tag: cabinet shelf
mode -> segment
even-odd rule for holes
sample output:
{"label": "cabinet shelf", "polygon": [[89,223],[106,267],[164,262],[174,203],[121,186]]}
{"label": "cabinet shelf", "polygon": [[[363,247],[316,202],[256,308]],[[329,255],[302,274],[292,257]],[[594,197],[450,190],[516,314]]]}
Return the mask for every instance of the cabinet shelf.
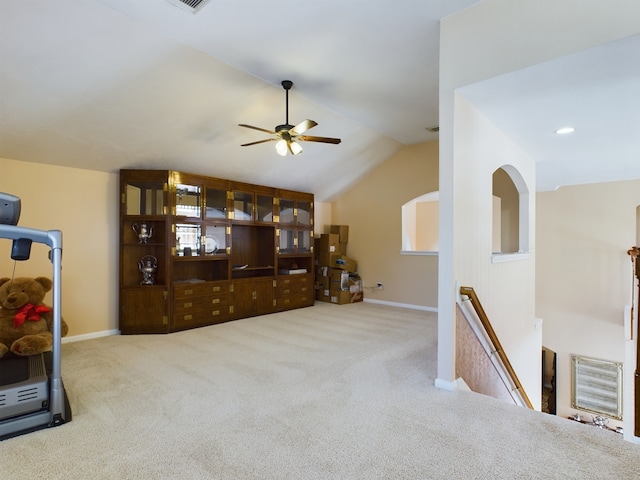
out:
{"label": "cabinet shelf", "polygon": [[232,267],[233,272],[234,271],[248,271],[267,270],[273,270],[275,266],[261,266],[263,267],[257,266],[244,266],[242,267]]}
{"label": "cabinet shelf", "polygon": [[206,255],[202,255],[180,256],[173,256],[173,261],[178,262],[200,262],[223,261],[228,260],[228,256],[225,254],[208,254]]}

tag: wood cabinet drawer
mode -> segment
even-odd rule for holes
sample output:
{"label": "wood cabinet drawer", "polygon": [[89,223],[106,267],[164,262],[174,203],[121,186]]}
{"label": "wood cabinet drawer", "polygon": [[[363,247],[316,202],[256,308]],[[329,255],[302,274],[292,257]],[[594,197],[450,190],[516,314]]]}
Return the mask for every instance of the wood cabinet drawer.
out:
{"label": "wood cabinet drawer", "polygon": [[228,282],[205,282],[203,283],[174,285],[174,299],[199,297],[204,296],[228,294],[229,289],[228,286]]}
{"label": "wood cabinet drawer", "polygon": [[285,295],[278,297],[277,302],[277,306],[278,310],[285,310],[307,306],[313,305],[314,301],[314,294],[310,290],[310,292],[298,294]]}
{"label": "wood cabinet drawer", "polygon": [[277,290],[278,292],[278,296],[283,296],[297,294],[305,294],[313,291],[312,286],[305,284],[303,285],[292,285],[278,286]]}
{"label": "wood cabinet drawer", "polygon": [[177,328],[198,325],[206,325],[223,322],[229,319],[229,315],[230,309],[227,301],[223,304],[199,304],[198,306],[177,308],[178,306],[174,309],[173,322],[173,326]]}
{"label": "wood cabinet drawer", "polygon": [[313,290],[313,282],[310,275],[295,275],[289,276],[280,277],[277,282],[277,290],[279,295],[286,295],[296,293],[305,293]]}
{"label": "wood cabinet drawer", "polygon": [[228,295],[221,295],[219,296],[215,296],[191,298],[186,297],[174,299],[174,314],[190,313],[196,311],[204,311],[209,310],[214,307],[215,309],[228,306],[229,302]]}
{"label": "wood cabinet drawer", "polygon": [[311,275],[291,275],[289,276],[280,276],[278,279],[278,286],[308,285],[312,283]]}

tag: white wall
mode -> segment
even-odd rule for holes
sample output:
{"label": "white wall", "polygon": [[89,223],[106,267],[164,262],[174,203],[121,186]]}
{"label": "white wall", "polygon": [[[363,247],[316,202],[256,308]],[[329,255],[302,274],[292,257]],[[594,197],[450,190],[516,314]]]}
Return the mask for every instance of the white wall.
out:
{"label": "white wall", "polygon": [[[533,264],[523,269],[514,263],[503,264],[494,270],[478,248],[472,247],[472,252],[466,251],[463,245],[473,245],[477,241],[483,241],[484,230],[472,231],[463,222],[478,214],[492,224],[483,202],[476,206],[470,199],[484,199],[485,181],[470,179],[469,168],[482,178],[490,168],[491,152],[500,154],[500,148],[509,144],[505,141],[496,149],[482,152],[482,139],[472,146],[467,143],[475,125],[462,120],[461,115],[477,115],[456,97],[456,91],[467,85],[637,33],[640,3],[635,0],[619,0],[613,8],[610,2],[585,2],[581,0],[540,0],[533,2],[522,0],[486,0],[442,20],[440,54],[440,220],[439,292],[438,301],[439,317],[438,386],[455,388],[454,368],[455,348],[454,314],[456,283],[463,274],[483,287],[498,289],[500,297],[489,300],[494,316],[500,318],[512,308],[510,297],[521,289],[534,293]],[[529,322],[534,314],[534,296],[526,298],[516,323]],[[510,353],[519,351],[518,327],[507,333],[509,340],[505,347]],[[527,351],[532,350],[533,333],[520,339]],[[526,389],[534,381],[528,373],[523,381]],[[530,179],[529,164],[523,161],[527,170],[523,175],[525,179]],[[544,46],[538,40],[542,34],[545,39]],[[484,291],[479,291],[480,299],[485,299]],[[533,241],[529,249],[535,253]],[[522,365],[522,355],[516,361]],[[462,154],[463,149],[472,149]],[[534,184],[527,181],[531,189]]]}
{"label": "white wall", "polygon": [[[474,288],[506,353],[535,408],[540,408],[541,396],[541,351],[542,333],[540,329],[536,329],[534,301],[535,265],[533,252],[526,257],[499,257],[510,261],[493,262],[493,172],[502,166],[510,165],[521,174],[529,191],[535,188],[535,162],[529,157],[460,95],[456,95],[455,111],[455,132],[465,141],[456,145],[454,160],[456,171],[454,178],[455,203],[454,212],[454,279],[460,284]],[[527,214],[524,221],[534,218],[534,202],[529,202]],[[529,230],[531,252],[535,251],[531,226]]]}

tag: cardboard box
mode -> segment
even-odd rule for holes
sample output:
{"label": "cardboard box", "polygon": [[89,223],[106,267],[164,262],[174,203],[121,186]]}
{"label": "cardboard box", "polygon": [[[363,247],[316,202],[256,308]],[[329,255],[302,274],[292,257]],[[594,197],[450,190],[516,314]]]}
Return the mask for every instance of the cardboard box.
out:
{"label": "cardboard box", "polygon": [[330,302],[330,277],[323,277],[316,279],[315,299],[321,301]]}
{"label": "cardboard box", "polygon": [[319,237],[315,237],[315,251],[318,253],[330,253],[337,254],[341,253],[340,250],[339,234],[323,234]]}
{"label": "cardboard box", "polygon": [[[333,264],[341,257],[341,254],[320,253],[316,255],[317,265],[316,271],[325,268],[331,269]],[[329,276],[329,273],[324,273],[325,276]]]}
{"label": "cardboard box", "polygon": [[339,243],[342,243],[347,244],[348,242],[349,230],[349,226],[347,225],[331,225],[330,228],[330,233],[333,234],[338,234],[339,238]]}
{"label": "cardboard box", "polygon": [[337,268],[343,270],[351,272],[357,272],[357,262],[354,260],[349,258],[344,255],[340,255],[335,258],[331,258],[332,262],[330,266],[333,268]]}
{"label": "cardboard box", "polygon": [[[357,275],[343,270],[334,269],[333,268],[329,283],[328,281],[330,292],[349,291],[355,293],[363,290],[361,278]],[[326,286],[327,282],[326,281],[322,283]]]}
{"label": "cardboard box", "polygon": [[363,292],[357,292],[353,293],[348,291],[342,291],[338,292],[331,292],[330,302],[336,304],[341,305],[345,304],[361,302],[363,301]]}

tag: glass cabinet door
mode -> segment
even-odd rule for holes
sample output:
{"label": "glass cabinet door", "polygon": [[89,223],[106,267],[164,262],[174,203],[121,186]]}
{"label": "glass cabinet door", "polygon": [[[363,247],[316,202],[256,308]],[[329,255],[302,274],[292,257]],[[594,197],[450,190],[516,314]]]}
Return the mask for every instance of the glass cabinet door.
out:
{"label": "glass cabinet door", "polygon": [[295,224],[295,215],[294,210],[295,204],[294,200],[281,198],[279,202],[280,207],[279,214],[279,219],[280,223],[287,224]]}
{"label": "glass cabinet door", "polygon": [[313,205],[311,201],[298,199],[280,198],[279,201],[279,223],[284,224],[294,224],[307,227],[313,225]]}
{"label": "glass cabinet door", "polygon": [[238,220],[244,220],[249,221],[253,220],[254,197],[252,192],[233,191],[233,207],[231,219]]}
{"label": "glass cabinet door", "polygon": [[206,187],[205,192],[205,219],[210,220],[226,220],[227,216],[227,191],[223,189],[219,189]]}
{"label": "glass cabinet door", "polygon": [[299,230],[297,233],[297,253],[311,253],[311,231],[307,230]]}
{"label": "glass cabinet door", "polygon": [[256,221],[260,222],[271,223],[274,221],[273,215],[274,213],[274,197],[271,195],[257,194],[256,196],[257,216]]}
{"label": "glass cabinet door", "polygon": [[195,256],[200,255],[201,235],[201,226],[197,224],[175,224],[175,246],[176,244],[175,254],[179,256]]}
{"label": "glass cabinet door", "polygon": [[311,253],[312,232],[309,230],[281,229],[279,233],[279,254],[291,254],[295,253],[300,254],[306,254]]}
{"label": "glass cabinet door", "polygon": [[298,200],[297,204],[296,219],[298,225],[311,225],[312,206],[311,202]]}
{"label": "glass cabinet door", "polygon": [[161,182],[154,183],[142,182],[126,182],[124,186],[124,195],[125,215],[161,215],[165,214],[165,200],[164,193],[165,183]]}
{"label": "glass cabinet door", "polygon": [[298,239],[296,235],[296,231],[292,229],[281,229],[279,233],[279,248],[278,250],[279,254],[290,254],[294,253],[295,249]]}
{"label": "glass cabinet door", "polygon": [[175,199],[175,216],[182,216],[194,218],[200,218],[201,206],[201,190],[200,186],[181,184],[176,184]]}

